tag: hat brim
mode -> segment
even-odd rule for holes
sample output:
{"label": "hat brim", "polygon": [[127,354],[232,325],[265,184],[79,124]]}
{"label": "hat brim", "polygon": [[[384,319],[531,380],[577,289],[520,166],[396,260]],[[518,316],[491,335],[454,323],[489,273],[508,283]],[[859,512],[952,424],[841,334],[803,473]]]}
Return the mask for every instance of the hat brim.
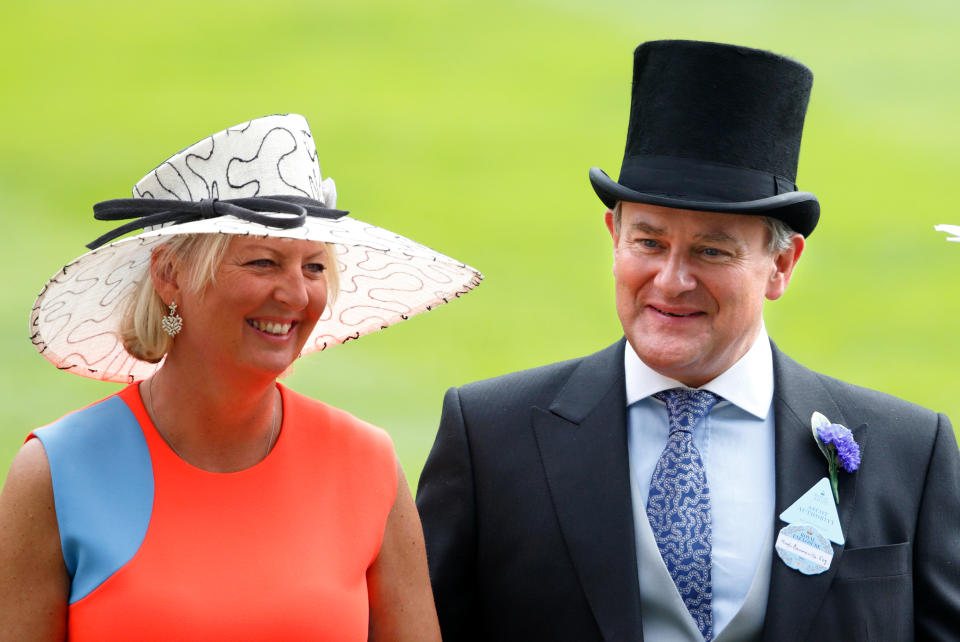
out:
{"label": "hat brim", "polygon": [[[347,216],[337,219],[308,218],[306,226],[288,229],[271,228],[226,216],[159,228],[107,244],[78,257],[53,276],[38,296],[30,315],[30,338],[41,354],[59,368],[89,378],[118,382],[130,382],[148,377],[160,366],[137,359],[125,350],[119,331],[124,310],[150,261],[152,249],[176,234],[231,234],[312,240],[332,244],[340,267],[339,292],[332,305],[328,305],[300,354],[308,354],[371,333],[454,299],[478,286],[483,277],[479,271],[400,235]],[[183,310],[184,323],[189,323],[189,311]]]}
{"label": "hat brim", "polygon": [[641,192],[627,187],[613,180],[600,168],[594,167],[589,170],[589,179],[597,195],[606,206],[612,209],[618,201],[641,203],[677,209],[735,214],[767,216],[780,220],[805,237],[809,236],[816,226],[819,219],[819,202],[813,193],[798,191],[787,192],[759,199],[738,202],[693,200],[680,197]]}

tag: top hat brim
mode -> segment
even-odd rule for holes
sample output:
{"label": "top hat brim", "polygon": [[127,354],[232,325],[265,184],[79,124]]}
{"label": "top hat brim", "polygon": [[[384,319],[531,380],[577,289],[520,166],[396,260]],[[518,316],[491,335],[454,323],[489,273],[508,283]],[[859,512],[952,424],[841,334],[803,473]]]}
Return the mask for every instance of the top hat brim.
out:
{"label": "top hat brim", "polygon": [[641,203],[676,209],[734,214],[766,216],[780,220],[805,237],[812,233],[819,219],[819,202],[813,193],[798,191],[790,191],[758,199],[742,201],[695,200],[678,196],[671,196],[634,190],[613,180],[600,168],[594,167],[589,170],[590,181],[597,195],[606,206],[612,209],[618,201]]}

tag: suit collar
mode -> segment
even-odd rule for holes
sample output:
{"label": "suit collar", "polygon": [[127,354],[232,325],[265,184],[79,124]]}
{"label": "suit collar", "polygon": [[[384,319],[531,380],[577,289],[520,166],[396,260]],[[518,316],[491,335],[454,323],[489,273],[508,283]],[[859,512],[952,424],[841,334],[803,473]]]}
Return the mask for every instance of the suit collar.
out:
{"label": "suit collar", "polygon": [[624,402],[619,409],[622,415],[621,422],[625,427],[625,389],[623,363],[623,358],[626,340],[623,339],[603,350],[583,358],[574,370],[570,377],[554,398],[548,408],[549,411],[575,424],[581,423],[613,389],[618,389]]}
{"label": "suit collar", "polygon": [[[793,361],[773,346],[775,389],[774,395],[776,483],[775,534],[786,525],[777,517],[818,481],[827,475],[827,463],[816,446],[811,432],[810,419],[813,411],[819,411],[833,422],[855,427],[854,436],[862,446],[867,434],[867,426],[856,422],[854,417],[846,416],[818,375]],[[763,640],[776,641],[802,639],[812,624],[836,572],[843,550],[841,546],[833,544],[834,556],[830,568],[822,574],[807,576],[787,567],[778,557],[774,556]],[[838,510],[842,531],[847,534],[856,499],[857,473],[849,474],[841,471],[839,479],[840,504]]]}
{"label": "suit collar", "polygon": [[532,411],[533,428],[560,528],[589,605],[605,640],[642,640],[640,604],[626,440],[626,409],[623,358],[625,341],[620,341],[604,350],[581,360],[565,384],[546,409],[534,407]]}

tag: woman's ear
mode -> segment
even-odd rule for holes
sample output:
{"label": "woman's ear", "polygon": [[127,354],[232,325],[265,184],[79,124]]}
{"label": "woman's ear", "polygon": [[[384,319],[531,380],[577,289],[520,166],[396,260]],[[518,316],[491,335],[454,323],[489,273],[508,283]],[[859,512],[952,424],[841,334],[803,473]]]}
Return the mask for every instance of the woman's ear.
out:
{"label": "woman's ear", "polygon": [[150,274],[154,287],[164,303],[168,305],[172,302],[180,302],[179,270],[174,258],[167,245],[163,244],[153,250],[151,254]]}

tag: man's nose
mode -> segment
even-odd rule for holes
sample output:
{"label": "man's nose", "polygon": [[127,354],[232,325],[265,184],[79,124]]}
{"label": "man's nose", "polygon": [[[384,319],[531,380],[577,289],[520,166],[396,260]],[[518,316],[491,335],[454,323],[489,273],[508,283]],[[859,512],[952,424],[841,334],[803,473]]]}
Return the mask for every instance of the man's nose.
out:
{"label": "man's nose", "polygon": [[697,280],[687,256],[680,252],[672,251],[661,265],[654,280],[655,285],[666,295],[673,297],[697,288]]}

